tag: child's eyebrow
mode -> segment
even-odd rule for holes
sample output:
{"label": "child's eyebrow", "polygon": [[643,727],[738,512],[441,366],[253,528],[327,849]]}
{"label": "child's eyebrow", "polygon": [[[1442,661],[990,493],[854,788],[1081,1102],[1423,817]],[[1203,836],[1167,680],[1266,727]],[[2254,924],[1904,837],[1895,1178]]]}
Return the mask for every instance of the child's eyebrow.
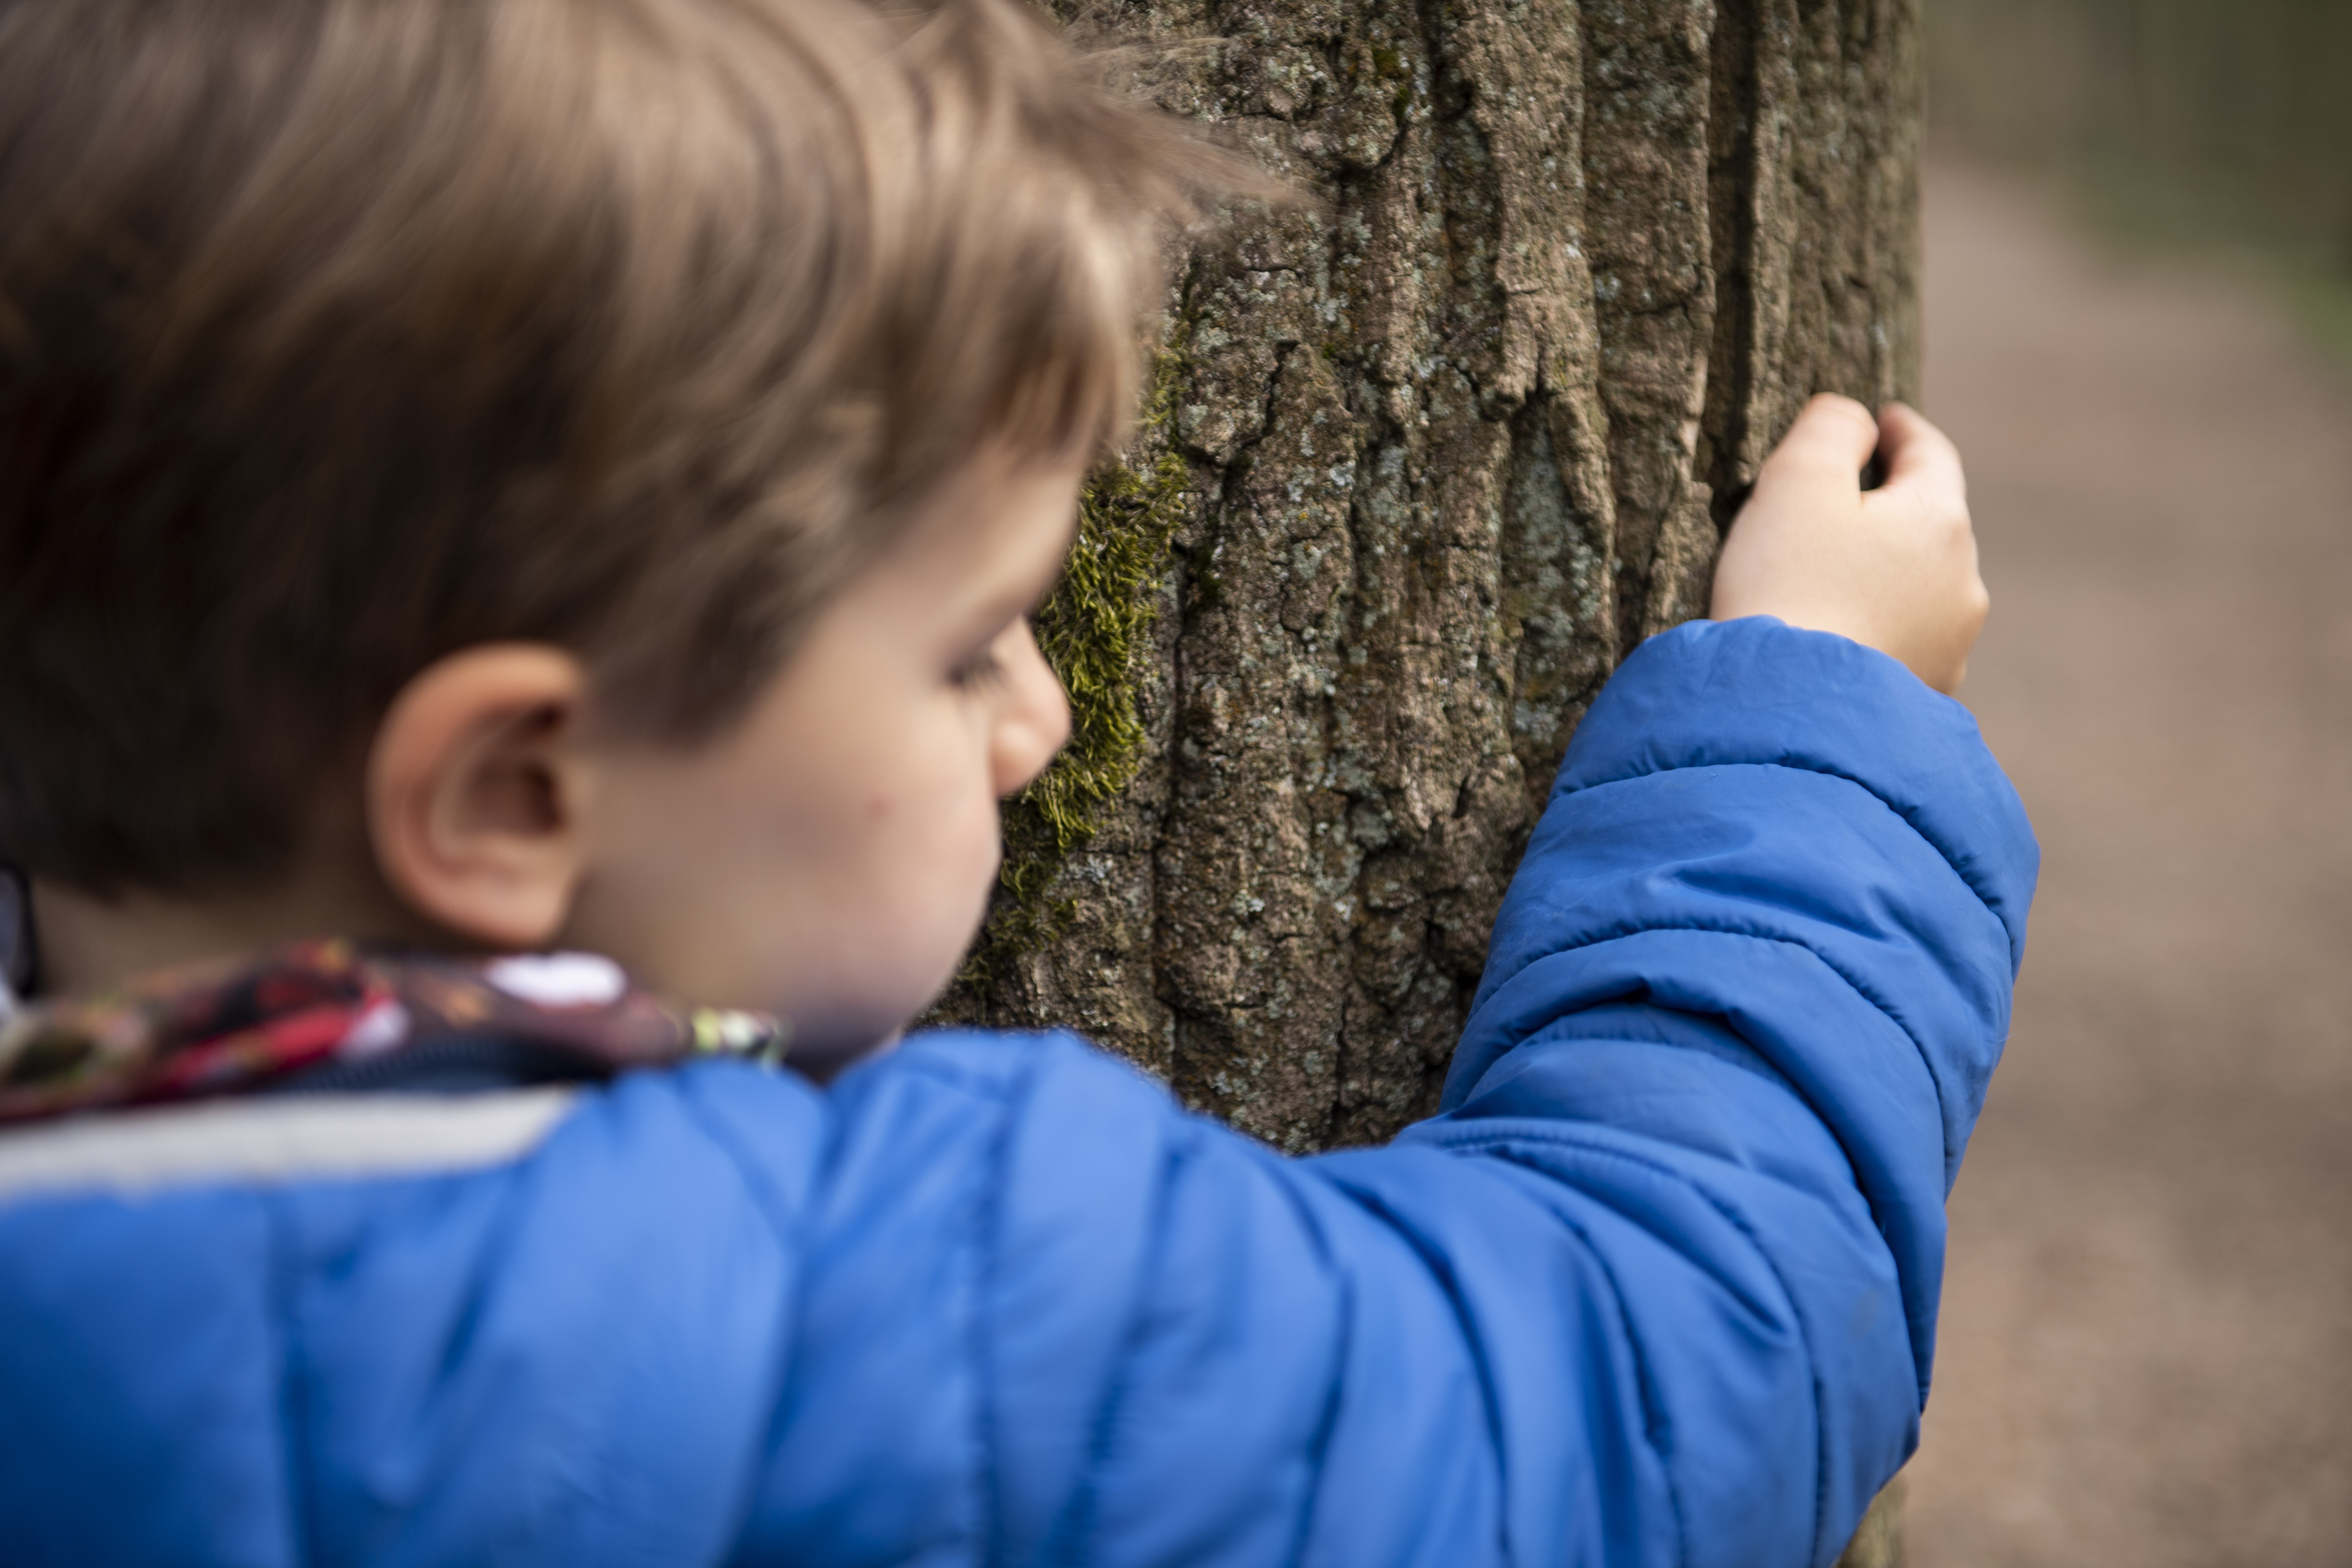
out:
{"label": "child's eyebrow", "polygon": [[982,612],[1006,619],[1035,612],[1049,599],[1061,582],[1077,537],[1074,524],[1055,551],[1034,571],[1016,571],[1001,553],[991,557],[974,574],[974,603]]}
{"label": "child's eyebrow", "polygon": [[1040,582],[1032,581],[1029,573],[1015,574],[997,564],[984,565],[960,585],[942,625],[959,639],[985,633],[992,636],[1017,619],[1034,614],[1051,595],[1061,578],[1062,557],[1056,556],[1052,572]]}

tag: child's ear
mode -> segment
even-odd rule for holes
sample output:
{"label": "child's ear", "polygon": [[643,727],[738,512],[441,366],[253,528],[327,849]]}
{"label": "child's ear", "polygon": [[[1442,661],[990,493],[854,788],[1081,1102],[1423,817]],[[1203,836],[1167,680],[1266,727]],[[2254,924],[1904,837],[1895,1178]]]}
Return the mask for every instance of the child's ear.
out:
{"label": "child's ear", "polygon": [[543,644],[501,644],[469,648],[444,658],[415,677],[398,695],[377,731],[369,759],[366,795],[369,833],[380,868],[394,893],[415,911],[457,935],[502,949],[530,949],[551,941],[568,914],[583,869],[583,796],[588,769],[577,745],[586,692],[586,673],[572,656]]}

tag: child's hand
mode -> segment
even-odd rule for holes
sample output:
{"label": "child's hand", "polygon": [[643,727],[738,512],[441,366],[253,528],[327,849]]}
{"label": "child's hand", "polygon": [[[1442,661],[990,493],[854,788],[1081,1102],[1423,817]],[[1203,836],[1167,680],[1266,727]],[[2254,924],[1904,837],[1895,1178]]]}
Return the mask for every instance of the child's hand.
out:
{"label": "child's hand", "polygon": [[[1958,690],[1990,601],[1979,576],[1959,456],[1948,439],[1916,412],[1899,403],[1887,404],[1877,421],[1853,399],[1826,394],[1814,397],[1768,460],[1727,537],[1715,574],[1710,614],[1717,621],[1768,614],[1794,626],[1842,635],[1895,658],[1930,686],[1948,694]],[[1859,476],[1875,451],[1884,458],[1886,483],[1864,493]]]}

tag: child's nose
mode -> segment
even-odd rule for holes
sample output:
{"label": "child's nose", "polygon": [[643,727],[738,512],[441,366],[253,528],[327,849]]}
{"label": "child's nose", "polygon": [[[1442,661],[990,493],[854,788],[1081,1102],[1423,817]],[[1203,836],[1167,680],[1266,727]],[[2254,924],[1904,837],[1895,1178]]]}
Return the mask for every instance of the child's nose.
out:
{"label": "child's nose", "polygon": [[1068,701],[1061,683],[1043,656],[1024,621],[1008,638],[999,656],[1007,676],[1003,700],[992,738],[991,759],[993,786],[999,795],[1010,795],[1036,779],[1068,739],[1072,730]]}

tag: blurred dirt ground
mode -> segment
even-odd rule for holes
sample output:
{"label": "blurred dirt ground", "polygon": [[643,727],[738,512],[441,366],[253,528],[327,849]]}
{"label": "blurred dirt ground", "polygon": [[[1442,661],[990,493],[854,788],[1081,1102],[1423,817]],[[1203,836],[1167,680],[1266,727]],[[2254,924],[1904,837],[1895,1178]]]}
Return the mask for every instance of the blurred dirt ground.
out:
{"label": "blurred dirt ground", "polygon": [[1955,1195],[1939,1364],[1908,1498],[1911,1568],[2342,1568],[2352,1563],[2352,387],[2316,360],[2263,302],[2191,278],[2124,268],[2095,256],[2021,189],[1947,162],[1928,177],[1927,409],[1961,445],[1995,607],[1965,695],[2032,810],[2045,857],[2009,1055]]}

